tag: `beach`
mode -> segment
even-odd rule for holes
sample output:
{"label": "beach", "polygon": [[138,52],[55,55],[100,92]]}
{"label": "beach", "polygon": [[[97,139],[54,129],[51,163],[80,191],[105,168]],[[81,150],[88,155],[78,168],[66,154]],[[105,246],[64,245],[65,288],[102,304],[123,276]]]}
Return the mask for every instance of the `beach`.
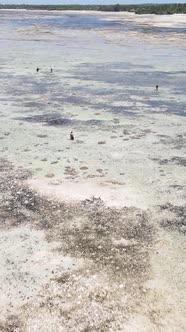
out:
{"label": "beach", "polygon": [[[186,286],[185,241],[186,226],[185,217],[185,155],[186,127],[185,108],[186,102],[185,15],[159,16],[122,13],[72,12],[60,12],[1,10],[0,99],[0,140],[1,236],[0,247],[1,265],[0,282],[0,331],[46,331],[50,332],[61,331],[185,331],[186,298],[184,294]],[[69,139],[72,129],[75,137],[74,142]]]}

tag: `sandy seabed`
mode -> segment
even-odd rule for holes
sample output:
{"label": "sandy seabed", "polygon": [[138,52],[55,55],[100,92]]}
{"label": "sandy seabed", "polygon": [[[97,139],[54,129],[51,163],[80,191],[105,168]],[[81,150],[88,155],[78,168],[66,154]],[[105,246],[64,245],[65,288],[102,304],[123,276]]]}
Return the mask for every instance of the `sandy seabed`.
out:
{"label": "sandy seabed", "polygon": [[[186,227],[185,214],[185,103],[186,99],[185,58],[185,15],[159,16],[99,13],[0,11],[1,42],[0,67],[0,203],[0,331],[5,332],[52,332],[163,331],[177,332],[185,331],[186,289],[185,239]],[[69,141],[69,132],[74,129],[75,141]],[[35,72],[36,67],[42,68],[39,73]],[[159,92],[153,89],[159,83]]]}

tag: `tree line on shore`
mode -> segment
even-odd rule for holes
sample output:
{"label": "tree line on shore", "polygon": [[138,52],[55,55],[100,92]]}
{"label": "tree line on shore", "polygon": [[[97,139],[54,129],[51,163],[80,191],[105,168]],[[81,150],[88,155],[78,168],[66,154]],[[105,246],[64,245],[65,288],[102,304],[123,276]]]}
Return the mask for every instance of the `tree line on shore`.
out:
{"label": "tree line on shore", "polygon": [[20,5],[6,5],[0,4],[0,9],[16,9],[39,10],[46,10],[50,11],[55,10],[62,10],[60,11],[69,10],[84,10],[91,11],[89,10],[97,11],[118,12],[122,11],[133,12],[136,14],[156,14],[160,15],[171,14],[186,13],[186,3],[182,3],[178,4],[158,4],[124,5],[119,4],[109,5],[24,5],[26,4]]}

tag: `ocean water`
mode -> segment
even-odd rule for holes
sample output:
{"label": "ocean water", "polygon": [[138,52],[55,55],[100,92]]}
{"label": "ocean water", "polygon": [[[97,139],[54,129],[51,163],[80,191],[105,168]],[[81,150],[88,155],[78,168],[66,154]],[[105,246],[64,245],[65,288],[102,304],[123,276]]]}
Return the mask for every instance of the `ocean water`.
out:
{"label": "ocean water", "polygon": [[[39,179],[52,185],[89,183],[114,189],[114,195],[121,197],[122,204],[136,204],[143,207],[168,201],[183,202],[183,195],[178,195],[177,190],[169,190],[169,185],[183,186],[185,158],[184,144],[185,140],[186,63],[185,51],[186,47],[185,35],[186,27],[184,15],[158,17],[145,15],[140,16],[123,13],[121,14],[74,12],[11,11],[0,11],[1,43],[0,66],[0,83],[1,99],[0,114],[1,118],[0,131],[1,157],[7,158],[18,166],[29,169],[35,179]],[[137,202],[129,199],[128,203],[124,202],[126,198],[125,190],[131,192],[131,197],[137,193]],[[69,141],[69,132],[74,130],[75,142]],[[36,66],[40,68],[39,74],[36,71]],[[158,83],[159,91],[154,89]],[[49,68],[53,68],[52,74]]]}

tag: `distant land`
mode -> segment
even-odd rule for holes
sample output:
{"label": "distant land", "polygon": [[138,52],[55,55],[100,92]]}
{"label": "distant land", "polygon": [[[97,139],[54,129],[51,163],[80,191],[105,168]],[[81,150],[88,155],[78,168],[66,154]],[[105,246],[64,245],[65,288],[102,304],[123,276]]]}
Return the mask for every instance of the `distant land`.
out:
{"label": "distant land", "polygon": [[136,14],[155,14],[160,15],[175,14],[186,13],[186,3],[181,3],[179,4],[152,4],[130,5],[122,5],[118,4],[110,5],[23,5],[6,5],[0,4],[0,9],[16,9],[39,10],[46,10],[50,11],[55,10],[62,10],[60,11],[69,10],[80,10],[95,11],[118,12],[122,12],[126,11],[129,12],[133,12]]}

